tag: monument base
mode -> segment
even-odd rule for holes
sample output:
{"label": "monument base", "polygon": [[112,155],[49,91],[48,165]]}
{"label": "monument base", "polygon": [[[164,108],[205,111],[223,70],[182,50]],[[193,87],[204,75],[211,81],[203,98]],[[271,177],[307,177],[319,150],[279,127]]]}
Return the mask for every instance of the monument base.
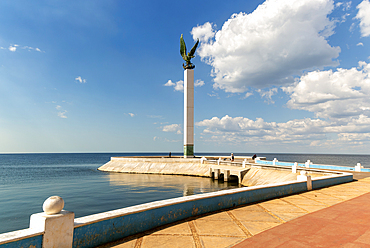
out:
{"label": "monument base", "polygon": [[185,159],[187,157],[194,157],[194,145],[184,145],[184,155]]}

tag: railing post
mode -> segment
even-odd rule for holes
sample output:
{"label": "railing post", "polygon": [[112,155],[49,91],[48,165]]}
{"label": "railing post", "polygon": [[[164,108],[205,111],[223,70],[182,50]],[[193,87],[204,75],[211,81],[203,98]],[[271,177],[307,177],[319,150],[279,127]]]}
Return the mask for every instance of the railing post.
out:
{"label": "railing post", "polygon": [[297,173],[297,170],[298,164],[296,161],[292,167],[292,173]]}
{"label": "railing post", "polygon": [[305,167],[308,168],[311,166],[309,165],[313,163],[309,160],[308,159],[305,163]]}
{"label": "railing post", "polygon": [[273,162],[273,166],[277,165],[276,164],[276,162],[278,162],[277,158],[274,158]]}
{"label": "railing post", "polygon": [[308,191],[312,190],[312,180],[310,175],[308,175],[306,171],[302,171],[301,170],[300,175],[297,176],[297,181],[306,181],[307,183],[307,190],[310,190]]}
{"label": "railing post", "polygon": [[355,167],[355,171],[357,172],[361,172],[361,167],[362,169],[361,163],[357,163],[357,165]]}
{"label": "railing post", "polygon": [[61,248],[72,248],[73,239],[74,223],[74,213],[69,211],[63,210],[64,205],[64,201],[61,197],[57,196],[52,196],[44,201],[43,208],[44,212],[42,213],[32,214],[30,218],[30,228],[35,230],[44,231],[43,237],[42,248],[52,248],[56,247]]}

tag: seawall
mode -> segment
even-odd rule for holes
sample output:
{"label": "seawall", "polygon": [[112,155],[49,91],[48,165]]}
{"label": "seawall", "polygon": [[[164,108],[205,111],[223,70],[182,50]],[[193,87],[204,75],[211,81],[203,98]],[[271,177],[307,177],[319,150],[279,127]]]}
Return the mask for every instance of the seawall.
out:
{"label": "seawall", "polygon": [[176,175],[187,175],[196,176],[209,177],[210,164],[201,164],[199,158],[173,158],[151,157],[112,157],[110,161],[97,169],[103,171],[112,172],[135,173],[159,174]]}

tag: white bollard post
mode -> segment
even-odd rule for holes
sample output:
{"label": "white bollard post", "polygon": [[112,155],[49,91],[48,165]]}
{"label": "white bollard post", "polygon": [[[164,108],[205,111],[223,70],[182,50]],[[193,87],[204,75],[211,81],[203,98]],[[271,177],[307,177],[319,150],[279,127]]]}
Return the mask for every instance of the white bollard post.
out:
{"label": "white bollard post", "polygon": [[355,171],[357,172],[361,172],[361,167],[362,169],[361,163],[357,163],[357,165],[355,167]]}
{"label": "white bollard post", "polygon": [[308,175],[307,178],[307,189],[308,191],[312,190],[312,180],[310,175]]}
{"label": "white bollard post", "polygon": [[217,161],[217,164],[220,165],[221,159],[220,157]]}
{"label": "white bollard post", "polygon": [[298,164],[296,161],[292,167],[292,173],[297,173],[297,170]]}
{"label": "white bollard post", "polygon": [[305,163],[305,167],[308,168],[310,167],[310,164],[312,164],[310,160],[307,160]]}
{"label": "white bollard post", "polygon": [[42,213],[32,214],[30,218],[30,229],[38,230],[44,232],[43,237],[42,248],[52,248],[56,247],[65,248],[72,248],[73,239],[74,223],[74,213],[66,210],[62,210],[64,206],[64,202],[62,198],[57,196],[50,197],[44,202],[43,207],[44,212]]}
{"label": "white bollard post", "polygon": [[277,158],[274,158],[273,163],[274,167],[276,164],[276,162],[278,162]]}
{"label": "white bollard post", "polygon": [[245,168],[246,168],[246,159],[244,159],[242,163],[242,167]]}
{"label": "white bollard post", "polygon": [[302,171],[301,170],[300,175],[297,176],[297,181],[306,181],[307,183],[307,190],[312,190],[312,180],[310,175],[309,174],[308,176],[306,171]]}

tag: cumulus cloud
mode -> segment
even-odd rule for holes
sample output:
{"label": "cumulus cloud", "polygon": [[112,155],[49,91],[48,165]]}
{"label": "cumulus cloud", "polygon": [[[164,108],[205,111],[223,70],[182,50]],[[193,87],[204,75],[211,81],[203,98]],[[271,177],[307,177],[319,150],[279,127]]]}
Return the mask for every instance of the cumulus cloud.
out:
{"label": "cumulus cloud", "polygon": [[[280,123],[276,122],[267,122],[260,118],[253,120],[243,117],[231,117],[227,115],[221,118],[215,117],[210,119],[206,119],[196,123],[197,126],[204,127],[199,139],[210,142],[222,144],[243,144],[252,143],[255,145],[268,145],[298,144],[306,146],[322,146],[328,148],[335,146],[346,144],[359,144],[370,143],[370,118],[363,115],[349,118],[347,123],[343,123],[339,121],[327,121],[319,119],[313,119],[309,118],[289,120],[289,121]],[[334,140],[331,136],[331,134],[337,137]]]}
{"label": "cumulus cloud", "polygon": [[209,22],[206,22],[205,24],[198,26],[192,29],[191,33],[193,37],[193,38],[195,41],[198,37],[201,42],[208,42],[215,34],[215,32],[213,28],[214,25]]}
{"label": "cumulus cloud", "polygon": [[177,124],[170,124],[172,125],[167,125],[162,128],[162,131],[167,132],[176,132],[177,134],[181,134],[181,125]]}
{"label": "cumulus cloud", "polygon": [[81,76],[77,76],[79,77],[75,78],[76,81],[80,83],[86,83],[86,79],[82,79]]}
{"label": "cumulus cloud", "polygon": [[364,0],[357,6],[358,12],[355,18],[360,20],[360,26],[361,36],[364,37],[370,36],[370,4],[369,0]]}
{"label": "cumulus cloud", "polygon": [[16,45],[10,45],[8,49],[10,50],[8,51],[15,52],[17,49],[18,45],[14,44]]}
{"label": "cumulus cloud", "polygon": [[316,71],[310,72],[303,76],[292,86],[281,88],[290,95],[290,99],[287,103],[288,108],[306,110],[315,113],[316,117],[325,118],[344,118],[358,116],[362,114],[370,117],[370,65],[365,62],[359,62],[358,68],[345,69],[339,68],[335,71],[330,70],[324,71]]}
{"label": "cumulus cloud", "polygon": [[164,86],[168,86],[172,87],[173,86],[175,91],[183,91],[184,89],[184,82],[182,80],[178,81],[175,83],[172,82],[172,80],[167,80],[169,81],[165,84],[164,85]]}
{"label": "cumulus cloud", "polygon": [[332,60],[339,56],[340,47],[331,47],[325,39],[334,33],[335,20],[329,20],[327,16],[331,13],[334,7],[331,0],[294,0],[290,1],[276,0],[267,0],[253,12],[249,14],[244,13],[234,14],[225,22],[219,31],[211,31],[212,24],[205,24],[192,29],[193,38],[197,38],[196,35],[203,34],[205,38],[214,33],[214,37],[207,42],[203,41],[197,51],[201,59],[212,66],[212,75],[214,79],[214,88],[222,89],[228,92],[244,92],[250,87],[264,88],[273,85],[282,85],[292,82],[292,75],[300,75],[303,70],[339,64]]}
{"label": "cumulus cloud", "polygon": [[133,113],[128,113],[129,116],[134,117],[136,115]]}

